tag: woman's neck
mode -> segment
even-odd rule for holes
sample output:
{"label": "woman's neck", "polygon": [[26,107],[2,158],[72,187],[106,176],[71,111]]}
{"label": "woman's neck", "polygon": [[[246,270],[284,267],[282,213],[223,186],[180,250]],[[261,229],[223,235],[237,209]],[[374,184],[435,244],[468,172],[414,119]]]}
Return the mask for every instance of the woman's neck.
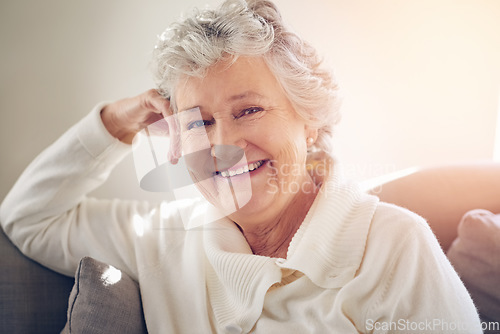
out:
{"label": "woman's neck", "polygon": [[254,254],[259,255],[277,258],[286,258],[289,245],[293,237],[299,228],[311,207],[318,192],[318,187],[312,182],[307,182],[307,186],[295,195],[275,216],[257,223],[254,221],[247,226],[244,222],[236,222],[236,223],[244,235]]}

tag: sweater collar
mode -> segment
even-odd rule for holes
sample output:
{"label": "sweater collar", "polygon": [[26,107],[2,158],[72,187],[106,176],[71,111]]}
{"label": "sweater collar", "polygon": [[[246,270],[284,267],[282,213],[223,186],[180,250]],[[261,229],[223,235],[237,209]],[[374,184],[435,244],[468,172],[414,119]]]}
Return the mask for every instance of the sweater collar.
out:
{"label": "sweater collar", "polygon": [[317,197],[304,221],[290,243],[287,255],[287,259],[279,264],[280,267],[298,270],[305,274],[315,284],[323,288],[340,288],[348,282],[353,279],[362,261],[365,249],[367,237],[372,219],[378,202],[378,198],[363,193],[355,183],[345,182],[337,172],[323,184]]}
{"label": "sweater collar", "polygon": [[227,218],[223,218],[204,226],[204,242],[206,255],[210,265],[206,267],[207,286],[209,297],[217,322],[224,328],[237,325],[245,332],[249,332],[260,316],[267,291],[272,285],[281,281],[281,270],[275,263],[274,259],[268,257],[253,255],[249,245],[243,235],[232,221]]}
{"label": "sweater collar", "polygon": [[340,288],[354,277],[362,261],[369,227],[378,201],[376,197],[364,194],[354,183],[343,182],[339,168],[335,167],[331,177],[324,182],[312,206],[292,240],[287,253],[287,259],[276,259],[253,254],[245,238],[235,224],[227,218],[223,218],[204,226],[204,235],[205,251],[210,264],[207,268],[207,286],[214,313],[221,326],[229,326],[236,321],[244,331],[249,331],[254,325],[261,313],[266,292],[273,284],[281,282],[283,273],[289,269],[300,271],[315,284],[323,288]]}

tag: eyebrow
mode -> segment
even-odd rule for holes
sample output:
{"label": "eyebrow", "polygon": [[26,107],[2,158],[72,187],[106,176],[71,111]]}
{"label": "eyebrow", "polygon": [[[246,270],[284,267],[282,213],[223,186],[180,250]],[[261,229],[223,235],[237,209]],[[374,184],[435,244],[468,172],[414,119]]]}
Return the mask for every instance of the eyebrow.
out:
{"label": "eyebrow", "polygon": [[[266,97],[254,91],[246,91],[242,93],[234,95],[228,98],[227,101],[233,102],[246,99],[249,98],[264,98]],[[178,111],[180,112],[189,111],[193,111],[197,109],[201,109],[200,105],[195,105],[197,106],[189,107]]]}
{"label": "eyebrow", "polygon": [[235,101],[253,97],[263,98],[264,96],[256,92],[252,91],[246,91],[246,92],[239,94],[231,96],[228,100],[231,101]]}

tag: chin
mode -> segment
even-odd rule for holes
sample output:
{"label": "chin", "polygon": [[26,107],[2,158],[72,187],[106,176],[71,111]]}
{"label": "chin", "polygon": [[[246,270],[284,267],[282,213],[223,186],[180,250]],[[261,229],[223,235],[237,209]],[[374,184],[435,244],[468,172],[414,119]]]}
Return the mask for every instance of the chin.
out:
{"label": "chin", "polygon": [[277,193],[273,193],[268,189],[264,189],[253,189],[251,193],[251,198],[247,201],[245,205],[241,206],[237,211],[230,215],[227,216],[236,221],[243,219],[244,220],[252,219],[252,217],[257,217],[262,215],[266,212],[271,208],[276,210],[277,203],[276,199]]}

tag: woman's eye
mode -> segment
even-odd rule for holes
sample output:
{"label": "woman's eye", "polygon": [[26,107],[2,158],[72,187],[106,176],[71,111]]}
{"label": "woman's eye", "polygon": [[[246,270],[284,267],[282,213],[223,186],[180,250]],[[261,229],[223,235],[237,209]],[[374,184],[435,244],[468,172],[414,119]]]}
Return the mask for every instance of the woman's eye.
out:
{"label": "woman's eye", "polygon": [[188,123],[187,128],[189,130],[203,127],[207,125],[209,125],[210,122],[209,121],[201,120],[198,120]]}
{"label": "woman's eye", "polygon": [[263,108],[259,107],[253,107],[245,109],[240,113],[240,117],[242,116],[254,114],[260,112],[264,110]]}

